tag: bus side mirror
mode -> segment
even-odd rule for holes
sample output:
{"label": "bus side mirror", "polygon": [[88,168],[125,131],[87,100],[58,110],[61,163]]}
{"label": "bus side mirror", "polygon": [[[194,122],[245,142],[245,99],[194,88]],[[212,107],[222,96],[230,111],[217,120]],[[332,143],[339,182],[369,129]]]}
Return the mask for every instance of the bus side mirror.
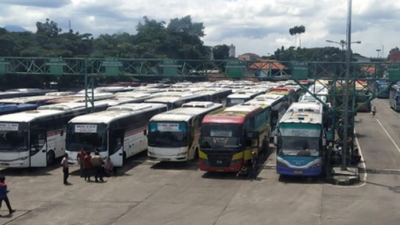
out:
{"label": "bus side mirror", "polygon": [[327,142],[326,138],[323,138],[322,140],[322,144],[325,148],[327,146]]}
{"label": "bus side mirror", "polygon": [[278,144],[278,136],[274,136],[274,145],[277,146]]}
{"label": "bus side mirror", "polygon": [[147,130],[144,130],[143,133],[146,137],[147,134]]}

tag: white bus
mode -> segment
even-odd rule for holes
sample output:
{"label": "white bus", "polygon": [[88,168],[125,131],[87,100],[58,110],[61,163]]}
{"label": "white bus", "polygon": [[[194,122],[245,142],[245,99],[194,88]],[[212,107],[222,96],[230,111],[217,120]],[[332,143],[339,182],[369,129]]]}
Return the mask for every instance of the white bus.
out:
{"label": "white bus", "polygon": [[135,103],[131,104],[125,104],[108,108],[106,111],[76,117],[68,123],[66,146],[66,151],[69,155],[69,163],[77,163],[77,154],[82,148],[86,151],[93,152],[96,148],[99,152],[101,157],[105,159],[109,156],[114,165],[118,167],[123,166],[124,160],[147,149],[147,140],[146,133],[148,121],[155,115],[167,111],[166,106],[162,104],[140,103]]}
{"label": "white bus", "polygon": [[[69,120],[86,112],[84,103],[65,103],[52,105],[42,106],[35,110],[11,114],[0,116],[0,167],[11,167],[18,168],[37,167],[45,167],[53,162],[55,158],[61,157],[65,152],[65,132],[66,126]],[[109,105],[104,103],[95,105],[95,111],[105,110]]]}
{"label": "white bus", "polygon": [[168,110],[170,110],[181,107],[184,103],[187,103],[193,101],[209,101],[211,97],[207,94],[197,94],[187,93],[189,94],[181,93],[177,92],[177,93],[170,92],[169,94],[165,93],[160,96],[150,99],[149,99],[144,102],[149,103],[159,103],[167,105]]}
{"label": "white bus", "polygon": [[185,104],[180,108],[159,114],[151,118],[149,125],[148,144],[148,155],[150,159],[158,161],[188,161],[193,159],[198,155],[199,147],[199,140],[201,124],[202,120],[207,114],[224,110],[222,104],[210,102],[190,102]]}
{"label": "white bus", "polygon": [[254,98],[259,95],[264,94],[264,92],[257,90],[252,90],[248,89],[250,90],[242,90],[228,96],[227,95],[227,99],[226,106],[228,107],[244,103]]}

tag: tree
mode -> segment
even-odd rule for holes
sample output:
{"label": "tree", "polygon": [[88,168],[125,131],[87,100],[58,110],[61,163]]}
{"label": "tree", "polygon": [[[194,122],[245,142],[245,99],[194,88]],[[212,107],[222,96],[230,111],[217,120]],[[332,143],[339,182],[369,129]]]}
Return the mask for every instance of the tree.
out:
{"label": "tree", "polygon": [[219,60],[228,59],[229,57],[229,46],[224,44],[225,45],[218,45],[213,47],[213,53],[214,59]]}
{"label": "tree", "polygon": [[49,21],[51,20],[47,18],[45,23],[39,22],[36,23],[37,31],[36,33],[39,34],[43,34],[49,37],[54,37],[58,35],[62,30],[63,29],[59,28],[57,23],[53,21]]}
{"label": "tree", "polygon": [[301,40],[300,36],[303,32],[304,34],[306,30],[305,26],[301,25],[302,26],[296,26],[292,28],[289,29],[289,32],[291,36],[295,36],[295,47],[297,47],[297,39],[299,39],[299,47],[301,47]]}

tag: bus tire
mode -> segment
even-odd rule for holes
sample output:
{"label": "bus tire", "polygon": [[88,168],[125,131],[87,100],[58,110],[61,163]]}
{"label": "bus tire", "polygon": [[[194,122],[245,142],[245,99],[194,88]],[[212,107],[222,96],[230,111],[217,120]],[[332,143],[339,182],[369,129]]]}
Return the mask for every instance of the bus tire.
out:
{"label": "bus tire", "polygon": [[122,167],[124,165],[127,159],[125,150],[123,153],[123,163]]}
{"label": "bus tire", "polygon": [[48,166],[54,163],[55,157],[55,155],[53,151],[51,150],[47,153],[46,158],[46,162]]}

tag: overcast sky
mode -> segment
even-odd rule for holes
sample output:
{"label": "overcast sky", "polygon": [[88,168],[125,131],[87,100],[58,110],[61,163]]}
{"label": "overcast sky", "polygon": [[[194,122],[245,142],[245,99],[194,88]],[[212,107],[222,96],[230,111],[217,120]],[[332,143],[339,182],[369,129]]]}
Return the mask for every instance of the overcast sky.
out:
{"label": "overcast sky", "polygon": [[[0,0],[0,27],[7,25],[18,25],[30,31],[36,32],[35,23],[49,18],[57,23],[64,31],[68,31],[68,20],[71,20],[73,31],[88,32],[96,36],[103,33],[127,32],[134,34],[136,25],[145,16],[151,19],[168,22],[173,18],[180,18],[190,14],[193,22],[204,22],[206,36],[202,39],[206,45],[232,44],[236,46],[236,55],[248,52],[264,55],[272,54],[278,48],[282,46],[289,47],[295,45],[295,38],[289,34],[288,29],[294,26],[305,25],[306,33],[301,36],[302,47],[316,47],[333,46],[340,47],[340,45],[327,43],[327,39],[338,41],[346,38],[347,0],[200,0],[55,0]],[[377,49],[384,47],[385,57],[389,53],[390,49],[400,45],[399,41],[400,31],[400,0],[353,0],[352,35],[352,41],[362,41],[362,44],[351,45],[354,51],[366,56],[377,57]]]}

